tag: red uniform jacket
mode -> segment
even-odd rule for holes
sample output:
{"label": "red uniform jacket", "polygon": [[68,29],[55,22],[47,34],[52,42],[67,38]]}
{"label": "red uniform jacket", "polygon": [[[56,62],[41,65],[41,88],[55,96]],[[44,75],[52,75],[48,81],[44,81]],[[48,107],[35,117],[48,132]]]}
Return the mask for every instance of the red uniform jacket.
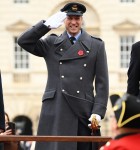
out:
{"label": "red uniform jacket", "polygon": [[118,139],[114,139],[106,143],[106,145],[100,148],[102,149],[99,150],[140,150],[140,133],[138,134],[134,134],[126,135]]}

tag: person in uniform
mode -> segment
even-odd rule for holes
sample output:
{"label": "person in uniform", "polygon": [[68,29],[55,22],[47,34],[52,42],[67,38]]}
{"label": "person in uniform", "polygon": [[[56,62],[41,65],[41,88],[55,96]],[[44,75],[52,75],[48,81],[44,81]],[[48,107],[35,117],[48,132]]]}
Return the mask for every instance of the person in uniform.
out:
{"label": "person in uniform", "polygon": [[[5,130],[5,118],[4,107],[3,96],[3,92],[2,85],[1,72],[0,75],[0,136]],[[0,150],[3,150],[4,149],[3,145],[4,144],[0,142]]]}
{"label": "person in uniform", "polygon": [[[18,39],[18,43],[22,48],[36,56],[43,57],[46,63],[48,71],[48,79],[45,90],[42,100],[42,106],[38,128],[38,135],[73,136],[90,136],[92,131],[90,127],[97,128],[97,132],[94,133],[94,135],[100,135],[99,123],[104,117],[106,110],[107,103],[108,97],[108,70],[106,54],[104,43],[101,39],[93,37],[86,32],[82,29],[83,19],[82,15],[86,12],[86,8],[83,4],[75,2],[71,2],[66,4],[60,11],[53,15],[45,21],[41,21],[23,33]],[[37,142],[35,150],[97,150],[96,143],[86,142]],[[52,29],[55,29],[62,25],[64,23],[66,30],[59,36],[52,34],[44,38],[41,38]],[[95,88],[94,90],[93,82],[95,82]],[[93,92],[95,89],[95,93]]]}
{"label": "person in uniform", "polygon": [[131,94],[135,96],[138,96],[140,99],[140,89],[139,91],[140,87],[140,69],[139,71],[140,67],[140,41],[137,42],[132,45],[131,56],[130,65],[128,70],[128,74],[127,72],[128,76],[127,93]]}
{"label": "person in uniform", "polygon": [[140,148],[140,99],[139,99],[136,97],[127,93],[126,93],[121,97],[116,94],[110,96],[111,101],[112,103],[113,109],[115,116],[111,119],[113,119],[112,121],[114,124],[112,126],[113,131],[115,134],[113,139],[106,143],[107,144],[99,149],[102,150],[139,150]]}

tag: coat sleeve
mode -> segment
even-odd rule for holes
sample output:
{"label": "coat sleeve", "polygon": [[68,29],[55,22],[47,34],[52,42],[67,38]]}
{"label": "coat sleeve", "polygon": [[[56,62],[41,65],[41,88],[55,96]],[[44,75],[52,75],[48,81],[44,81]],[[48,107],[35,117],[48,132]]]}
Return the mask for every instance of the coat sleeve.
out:
{"label": "coat sleeve", "polygon": [[6,130],[5,129],[5,121],[4,108],[3,95],[2,83],[1,76],[1,72],[0,74],[0,129]]}
{"label": "coat sleeve", "polygon": [[45,21],[41,21],[38,23],[34,26],[33,26],[27,30],[22,34],[21,35],[18,39],[18,42],[19,46],[20,46],[25,50],[37,56],[43,57],[46,50],[49,47],[47,41],[45,41],[45,46],[43,40],[41,39],[46,33],[50,31],[50,29],[42,23]]}
{"label": "coat sleeve", "polygon": [[139,92],[139,88],[140,84],[139,86],[140,76],[140,59],[139,57],[140,53],[139,55],[140,47],[140,42],[137,43],[132,45],[131,57],[130,61],[130,65],[128,69],[127,76],[128,74],[127,87],[127,93],[137,96],[138,96]]}
{"label": "coat sleeve", "polygon": [[106,110],[108,98],[109,89],[108,72],[107,59],[105,49],[104,42],[102,41],[98,50],[97,54],[96,67],[95,84],[95,93],[96,93],[95,97],[95,101],[94,106],[92,112],[93,113],[98,114],[102,117],[100,118],[104,118],[104,117]]}

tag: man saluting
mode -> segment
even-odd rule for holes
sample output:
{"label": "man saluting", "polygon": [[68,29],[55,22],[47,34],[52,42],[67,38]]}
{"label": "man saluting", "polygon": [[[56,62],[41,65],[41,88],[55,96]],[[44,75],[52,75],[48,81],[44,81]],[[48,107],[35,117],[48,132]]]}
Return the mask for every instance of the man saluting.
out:
{"label": "man saluting", "polygon": [[[45,21],[41,21],[21,35],[18,40],[18,44],[27,51],[39,57],[43,57],[46,63],[48,71],[48,79],[45,90],[42,100],[42,106],[39,123],[38,130],[38,135],[48,135],[71,136],[87,136],[91,135],[91,130],[90,125],[93,128],[97,128],[97,131],[95,135],[100,135],[100,130],[98,127],[100,120],[103,119],[105,114],[108,96],[108,71],[106,55],[104,43],[101,39],[93,37],[86,32],[82,29],[83,19],[83,15],[86,11],[86,7],[82,4],[74,2],[67,4],[62,8],[60,12],[56,13]],[[81,142],[77,143],[75,142],[71,143],[67,142],[37,142],[36,146],[36,150],[90,150],[92,149],[97,150],[96,144],[87,143]],[[51,29],[55,29],[62,25],[64,23],[65,27],[65,31],[59,36],[52,34],[43,39],[41,37],[48,33]],[[95,82],[95,93],[93,92],[94,90],[93,82]]]}

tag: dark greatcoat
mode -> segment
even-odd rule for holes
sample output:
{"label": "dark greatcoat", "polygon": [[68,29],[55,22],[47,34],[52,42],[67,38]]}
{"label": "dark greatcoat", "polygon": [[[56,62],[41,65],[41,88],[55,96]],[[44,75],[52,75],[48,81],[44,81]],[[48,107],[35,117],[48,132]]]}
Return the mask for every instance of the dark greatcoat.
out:
{"label": "dark greatcoat", "polygon": [[[43,24],[43,20],[21,35],[18,40],[18,44],[27,51],[37,56],[44,57],[47,66],[48,72],[48,79],[45,91],[42,100],[42,107],[41,111],[39,124],[38,129],[38,135],[51,135],[68,136],[85,135],[89,135],[92,133],[88,127],[88,119],[92,113],[99,114],[103,118],[105,114],[106,110],[108,95],[108,70],[107,65],[106,54],[103,41],[99,39],[91,37],[82,29],[82,34],[77,42],[73,46],[70,42],[66,30],[62,35],[58,36],[52,34],[43,39],[40,38],[45,35],[50,30]],[[53,143],[46,142],[42,143],[36,143],[36,150],[77,150],[77,142],[51,142]],[[94,89],[93,84],[95,78],[95,83],[96,97],[93,93]],[[82,146],[81,150],[90,150],[87,146]],[[79,132],[78,127],[80,130]]]}
{"label": "dark greatcoat", "polygon": [[4,108],[3,95],[2,81],[1,76],[1,71],[0,74],[0,129],[5,130],[5,117]]}
{"label": "dark greatcoat", "polygon": [[[4,107],[3,96],[3,92],[2,85],[1,72],[0,75],[0,129],[5,130],[5,120]],[[1,150],[5,149],[3,147],[3,143],[0,143],[0,150]]]}
{"label": "dark greatcoat", "polygon": [[130,95],[131,94],[135,96],[138,96],[140,99],[140,82],[139,84],[140,80],[140,41],[132,45],[131,56],[130,65],[128,71],[128,82],[127,91]]}

